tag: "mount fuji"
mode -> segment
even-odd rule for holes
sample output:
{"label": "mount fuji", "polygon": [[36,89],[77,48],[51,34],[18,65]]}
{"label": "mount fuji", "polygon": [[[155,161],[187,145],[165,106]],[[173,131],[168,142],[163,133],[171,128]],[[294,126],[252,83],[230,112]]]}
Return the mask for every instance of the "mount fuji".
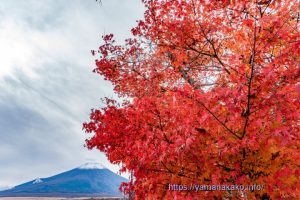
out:
{"label": "mount fuji", "polygon": [[117,197],[124,196],[119,192],[119,187],[122,182],[127,182],[128,180],[114,173],[101,164],[99,163],[87,163],[85,164],[73,169],[48,178],[38,178],[34,180],[27,182],[5,191],[0,191],[0,197],[68,197],[105,197]]}

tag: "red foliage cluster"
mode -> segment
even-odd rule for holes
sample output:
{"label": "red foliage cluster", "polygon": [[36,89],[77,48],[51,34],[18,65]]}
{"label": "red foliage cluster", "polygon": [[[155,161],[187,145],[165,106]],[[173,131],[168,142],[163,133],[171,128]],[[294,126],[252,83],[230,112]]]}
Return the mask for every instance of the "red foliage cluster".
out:
{"label": "red foliage cluster", "polygon": [[[89,148],[96,148],[105,153],[112,163],[122,164],[122,171],[129,171],[132,175],[132,181],[121,186],[124,192],[132,194],[137,199],[220,199],[224,198],[243,199],[258,199],[262,198],[283,199],[300,199],[299,140],[300,125],[299,116],[300,105],[299,98],[300,57],[299,24],[299,1],[290,0],[268,1],[188,0],[143,0],[146,8],[144,17],[132,31],[133,38],[127,39],[125,45],[116,45],[112,35],[103,36],[104,44],[99,47],[95,71],[113,83],[115,92],[129,100],[119,106],[116,101],[106,99],[106,108],[93,110],[89,122],[84,124],[84,130],[94,135],[86,141]],[[260,191],[180,191],[172,191],[167,189],[168,183],[179,184],[241,184],[245,185],[260,184],[266,186]]]}

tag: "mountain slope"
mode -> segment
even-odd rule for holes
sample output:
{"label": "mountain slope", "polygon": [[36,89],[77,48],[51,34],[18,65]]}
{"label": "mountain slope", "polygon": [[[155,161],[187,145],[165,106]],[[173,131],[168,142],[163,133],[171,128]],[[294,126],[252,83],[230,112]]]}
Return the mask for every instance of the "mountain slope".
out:
{"label": "mountain slope", "polygon": [[108,169],[100,165],[88,163],[80,167],[62,173],[48,178],[43,178],[34,180],[17,186],[9,190],[4,191],[0,192],[0,196],[59,196],[66,197],[70,196],[74,197],[95,196],[122,196],[118,189],[121,183],[128,180],[114,173]]}

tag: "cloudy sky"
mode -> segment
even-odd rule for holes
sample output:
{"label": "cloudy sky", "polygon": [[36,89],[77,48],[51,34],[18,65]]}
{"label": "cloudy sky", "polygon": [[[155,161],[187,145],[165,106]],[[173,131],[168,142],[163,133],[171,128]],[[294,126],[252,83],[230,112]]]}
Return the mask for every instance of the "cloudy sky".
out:
{"label": "cloudy sky", "polygon": [[0,0],[0,137],[0,187],[11,186],[39,177],[46,177],[76,167],[89,160],[99,161],[114,171],[118,172],[118,166],[111,165],[103,154],[97,151],[90,151],[83,147],[86,135],[82,130],[82,123],[88,119],[91,108],[102,107],[99,99],[106,96],[114,97],[111,84],[92,72],[95,58],[91,56],[90,51],[97,48],[101,42],[101,35],[109,33],[115,33],[118,42],[122,42],[125,38],[130,37],[130,30],[143,15],[143,6],[139,0],[102,0],[102,5],[93,0],[28,0],[24,1],[14,0]]}

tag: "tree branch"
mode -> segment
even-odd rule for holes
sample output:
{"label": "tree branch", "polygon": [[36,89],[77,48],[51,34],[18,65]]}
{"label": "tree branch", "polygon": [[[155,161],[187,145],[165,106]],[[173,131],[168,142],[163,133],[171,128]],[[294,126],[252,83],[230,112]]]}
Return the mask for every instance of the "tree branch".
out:
{"label": "tree branch", "polygon": [[[242,139],[242,137],[233,131],[228,127],[227,127],[225,123],[223,122],[202,102],[198,100],[196,100],[200,105],[204,107],[204,109],[216,119],[226,130],[239,139]],[[187,72],[186,72],[183,70],[181,70],[182,77],[196,90],[197,89],[199,89],[198,86],[195,85],[195,81],[189,76],[188,76]]]}
{"label": "tree branch", "polygon": [[254,24],[254,28],[253,45],[252,51],[249,62],[251,66],[251,71],[250,76],[248,82],[248,86],[247,103],[247,108],[245,112],[244,113],[245,121],[241,137],[241,139],[243,139],[246,133],[247,126],[249,121],[250,112],[251,104],[250,106],[251,96],[251,87],[254,74],[255,59],[256,49],[256,41],[257,37],[256,32],[257,27],[256,26],[256,20],[255,20]]}

